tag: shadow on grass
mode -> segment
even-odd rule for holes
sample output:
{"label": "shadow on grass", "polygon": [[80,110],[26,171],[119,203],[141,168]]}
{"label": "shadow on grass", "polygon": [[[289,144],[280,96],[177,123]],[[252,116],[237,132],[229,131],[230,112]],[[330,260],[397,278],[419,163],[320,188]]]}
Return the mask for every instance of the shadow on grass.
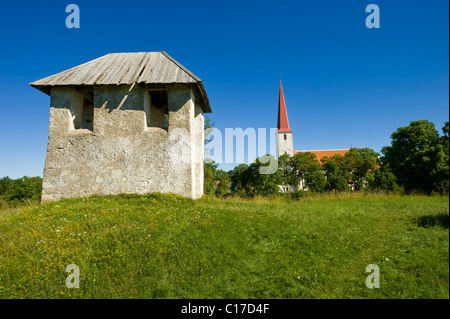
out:
{"label": "shadow on grass", "polygon": [[417,226],[427,228],[432,227],[439,227],[447,229],[449,228],[449,214],[443,213],[439,214],[431,215],[426,215],[422,216],[417,219]]}

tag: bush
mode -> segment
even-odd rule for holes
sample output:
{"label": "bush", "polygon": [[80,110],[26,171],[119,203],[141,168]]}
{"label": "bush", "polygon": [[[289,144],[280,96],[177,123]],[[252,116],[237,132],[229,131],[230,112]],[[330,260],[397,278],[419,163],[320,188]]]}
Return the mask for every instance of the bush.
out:
{"label": "bush", "polygon": [[370,188],[376,190],[390,191],[397,192],[401,191],[401,187],[396,183],[396,178],[394,174],[390,171],[387,169],[382,169],[380,170],[376,170],[374,174],[374,178],[372,182],[370,184]]}
{"label": "bush", "polygon": [[312,192],[319,193],[324,191],[326,184],[326,178],[324,174],[320,171],[315,171],[308,175],[307,175],[305,179],[308,189]]}
{"label": "bush", "polygon": [[231,182],[228,173],[222,170],[218,169],[218,164],[211,162],[204,162],[204,194],[211,196],[215,196],[222,197],[226,195],[229,191]]}
{"label": "bush", "polygon": [[290,197],[294,200],[301,200],[299,199],[303,198],[308,195],[308,192],[304,190],[298,190],[294,191],[294,192],[290,194]]}
{"label": "bush", "polygon": [[14,180],[7,177],[0,179],[0,208],[7,205],[11,207],[17,206],[22,204],[26,202],[35,201],[39,201],[41,196],[42,190],[42,177],[29,177],[25,176]]}
{"label": "bush", "polygon": [[343,176],[339,175],[335,176],[330,176],[327,181],[325,188],[325,189],[329,191],[333,190],[338,191],[350,191],[350,188],[348,182]]}

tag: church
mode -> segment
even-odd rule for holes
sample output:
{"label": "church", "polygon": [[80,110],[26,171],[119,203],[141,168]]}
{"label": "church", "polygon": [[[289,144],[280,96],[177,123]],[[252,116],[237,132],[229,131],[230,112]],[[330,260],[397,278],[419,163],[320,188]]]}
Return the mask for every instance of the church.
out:
{"label": "church", "polygon": [[278,109],[277,132],[277,158],[285,154],[288,154],[293,157],[296,153],[309,152],[315,154],[320,163],[322,158],[327,157],[331,157],[338,154],[344,156],[350,149],[319,150],[313,150],[295,151],[293,144],[293,132],[290,128],[284,95],[281,80],[280,81],[279,94]]}

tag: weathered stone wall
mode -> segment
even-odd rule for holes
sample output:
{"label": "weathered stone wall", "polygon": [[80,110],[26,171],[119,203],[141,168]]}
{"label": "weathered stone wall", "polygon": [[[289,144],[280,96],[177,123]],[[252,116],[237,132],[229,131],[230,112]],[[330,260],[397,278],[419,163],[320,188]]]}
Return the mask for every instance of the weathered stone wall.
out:
{"label": "weathered stone wall", "polygon": [[[293,138],[292,133],[285,133],[279,132],[281,133],[276,133],[277,135],[277,157],[279,157],[285,154],[289,154],[291,156],[295,155],[292,153],[294,152],[293,147]],[[284,136],[286,136],[286,139],[284,139]]]}
{"label": "weathered stone wall", "polygon": [[203,111],[195,102],[195,96],[190,87],[181,85],[168,87],[169,130],[147,126],[148,116],[145,111],[150,109],[148,91],[139,85],[131,87],[127,86],[102,86],[94,88],[94,109],[93,130],[81,129],[74,129],[73,111],[84,99],[83,95],[72,88],[53,88],[51,94],[51,104],[48,147],[45,165],[42,198],[43,202],[72,197],[126,193],[171,192],[187,197],[198,198],[203,194]]}

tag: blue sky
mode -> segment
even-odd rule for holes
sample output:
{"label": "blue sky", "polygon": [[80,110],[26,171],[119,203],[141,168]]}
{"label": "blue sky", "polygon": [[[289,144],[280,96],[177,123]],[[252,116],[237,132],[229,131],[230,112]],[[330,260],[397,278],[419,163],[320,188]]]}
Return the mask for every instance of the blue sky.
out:
{"label": "blue sky", "polygon": [[[0,55],[0,177],[42,176],[48,136],[49,97],[28,85],[33,81],[62,71],[111,52],[166,51],[203,80],[214,112],[211,116],[220,130],[239,127],[268,128],[276,126],[279,75],[281,75],[291,128],[294,132],[294,146],[296,150],[335,149],[354,147],[369,147],[377,151],[390,143],[390,135],[397,127],[408,125],[411,120],[427,119],[435,123],[439,130],[449,118],[448,104],[449,100],[449,5],[447,0],[423,1],[382,1],[378,0],[256,1],[111,1],[2,1],[0,5],[0,29],[2,41]],[[81,12],[80,29],[68,29],[65,25],[66,16],[65,7],[71,3],[78,4]],[[380,7],[381,29],[367,29],[365,7],[372,2]],[[224,170],[235,165],[223,165]]]}

